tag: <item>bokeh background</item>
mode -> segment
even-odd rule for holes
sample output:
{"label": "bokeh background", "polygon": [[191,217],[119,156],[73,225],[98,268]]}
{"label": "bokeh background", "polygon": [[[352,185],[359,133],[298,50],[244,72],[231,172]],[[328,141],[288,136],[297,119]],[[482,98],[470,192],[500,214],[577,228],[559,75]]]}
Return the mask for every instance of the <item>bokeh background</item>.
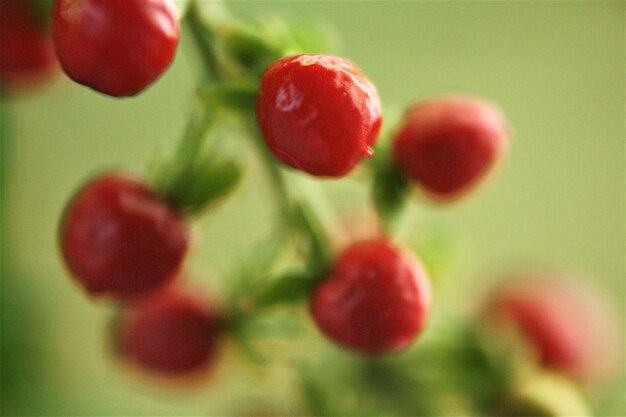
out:
{"label": "bokeh background", "polygon": [[[543,265],[567,271],[602,288],[623,324],[625,284],[624,129],[625,102],[624,1],[504,2],[294,2],[239,1],[227,3],[234,14],[249,15],[270,13],[317,17],[335,28],[342,41],[337,51],[357,63],[378,87],[382,102],[391,115],[419,98],[450,92],[465,92],[487,97],[500,105],[515,131],[508,158],[486,185],[453,206],[436,206],[420,202],[419,221],[452,233],[462,249],[463,268],[457,268],[458,280],[446,286],[451,298],[460,299],[513,265]],[[218,369],[219,377],[205,385],[185,388],[156,387],[123,371],[111,358],[106,331],[113,310],[110,304],[90,301],[68,277],[60,261],[56,241],[58,221],[68,197],[87,176],[106,168],[126,168],[141,173],[154,156],[170,150],[180,135],[191,106],[192,76],[184,47],[179,49],[174,64],[158,83],[136,98],[117,100],[99,95],[59,75],[53,82],[3,100],[2,167],[5,178],[2,191],[2,258],[4,269],[1,279],[2,415],[222,415],[241,411],[241,398],[285,398],[292,382],[285,369],[259,370],[231,356]],[[248,174],[238,193],[197,224],[202,233],[193,258],[194,278],[203,283],[228,270],[230,261],[257,237],[267,231],[270,208],[261,179]],[[321,184],[341,206],[354,206],[364,200],[365,192],[348,179]],[[604,415],[624,415],[624,380],[609,388],[600,405]]]}

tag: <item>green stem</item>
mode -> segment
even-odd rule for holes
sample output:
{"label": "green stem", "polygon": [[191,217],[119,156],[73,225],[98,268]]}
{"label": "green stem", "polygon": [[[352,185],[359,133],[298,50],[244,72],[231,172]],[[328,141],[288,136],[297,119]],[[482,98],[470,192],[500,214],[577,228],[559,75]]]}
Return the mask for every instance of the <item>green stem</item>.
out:
{"label": "green stem", "polygon": [[271,180],[272,186],[276,195],[278,200],[285,204],[288,202],[289,198],[285,178],[276,164],[273,160],[273,158],[263,144],[256,138],[254,142],[261,160]]}
{"label": "green stem", "polygon": [[316,212],[303,196],[294,197],[289,190],[285,176],[261,139],[256,128],[248,117],[248,126],[261,163],[269,178],[269,182],[277,204],[282,211],[281,215],[295,216],[295,222],[289,222],[294,225],[307,237],[310,243],[310,253],[307,260],[309,269],[316,275],[322,276],[326,273],[331,260],[330,245],[329,239]]}
{"label": "green stem", "polygon": [[274,159],[261,139],[254,124],[249,121],[248,126],[251,138],[262,165],[268,177],[273,196],[279,208],[285,213],[289,211],[291,207],[290,203],[291,199],[289,193],[286,179]]}
{"label": "green stem", "polygon": [[[199,87],[204,105],[192,117],[187,127],[184,138],[176,152],[172,166],[173,177],[170,183],[171,189],[185,185],[180,183],[191,173],[203,145],[204,138],[214,119],[213,110],[220,107],[234,109],[242,118],[262,167],[266,174],[268,186],[278,209],[279,228],[296,229],[307,239],[306,273],[314,277],[323,277],[327,270],[331,259],[329,240],[317,215],[305,198],[290,191],[287,177],[266,146],[260,135],[253,115],[258,87],[258,75],[252,73],[242,74],[238,84],[224,78],[225,67],[214,47],[218,34],[209,22],[202,19],[200,6],[196,0],[192,0],[185,19],[202,64],[205,76]],[[276,283],[278,287],[265,297],[264,303],[271,304],[282,297],[278,295],[288,292],[296,292],[302,286],[307,286],[306,280],[300,281],[287,277],[284,282]]]}
{"label": "green stem", "polygon": [[175,160],[183,166],[191,166],[200,153],[206,135],[214,120],[213,112],[205,108],[205,106],[200,106],[202,107],[193,113],[185,129],[183,139],[180,143],[175,155]]}
{"label": "green stem", "polygon": [[166,200],[170,200],[185,180],[193,169],[201,155],[201,151],[208,132],[213,123],[214,119],[212,112],[208,111],[204,106],[200,106],[200,108],[194,111],[188,121],[185,130],[172,159],[165,167],[157,167],[156,175],[153,181],[156,189]]}
{"label": "green stem", "polygon": [[186,16],[185,21],[190,29],[191,35],[203,65],[206,81],[215,81],[220,78],[220,67],[216,52],[213,46],[215,39],[215,35],[210,25],[202,20],[201,15],[197,1],[193,0],[190,4]]}
{"label": "green stem", "polygon": [[[215,106],[210,99],[201,98],[199,103],[189,119],[182,137],[172,159],[166,168],[157,172],[157,176],[154,181],[156,189],[167,199],[171,197],[191,173],[197,161],[200,157],[206,136],[214,121]],[[220,80],[219,64],[213,45],[214,35],[209,25],[202,21],[199,6],[196,0],[191,0],[184,20],[191,32],[193,43],[201,59],[204,72],[204,78],[196,84],[198,91],[202,91],[203,87]]]}
{"label": "green stem", "polygon": [[[244,118],[257,153],[268,178],[272,193],[282,216],[286,218],[293,214],[293,198],[290,194],[285,176],[261,139],[253,119],[245,113]],[[202,59],[208,80],[218,82],[223,81],[220,72],[221,68],[213,46],[216,34],[207,23],[202,21],[197,1],[193,0],[189,7],[186,20],[189,25],[194,41]],[[298,217],[298,224],[301,231],[306,234],[311,242],[312,257],[317,262],[321,262],[324,266],[315,270],[319,272],[325,270],[330,258],[328,240],[322,229],[322,225],[309,205],[303,202],[298,202],[295,213]],[[193,119],[190,124],[189,131],[177,154],[176,165],[189,161],[197,155],[208,124],[203,123],[209,116],[205,112],[199,122],[195,123]],[[210,106],[210,97],[206,104]],[[197,135],[195,126],[199,126]]]}

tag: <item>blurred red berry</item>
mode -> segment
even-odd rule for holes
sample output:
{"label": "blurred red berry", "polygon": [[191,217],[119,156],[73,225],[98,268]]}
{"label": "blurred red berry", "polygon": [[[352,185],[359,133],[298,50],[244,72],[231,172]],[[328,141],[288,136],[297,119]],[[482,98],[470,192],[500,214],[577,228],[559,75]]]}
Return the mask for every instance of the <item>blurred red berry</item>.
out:
{"label": "blurred red berry", "polygon": [[617,360],[619,330],[615,316],[600,296],[589,288],[585,288],[563,278],[551,276],[531,275],[526,276],[522,275],[506,281],[493,293],[490,299],[487,312],[490,319],[499,325],[514,326],[528,342],[542,364],[582,380],[589,380],[604,376],[614,370]]}
{"label": "blurred red berry", "polygon": [[372,155],[371,147],[376,141],[382,122],[380,103],[375,86],[351,62],[343,58],[320,55],[298,55],[283,58],[273,63],[264,73],[256,108],[257,120],[266,143],[273,154],[285,164],[316,176],[340,177],[346,175],[363,157]]}
{"label": "blurred red berry", "polygon": [[424,270],[415,258],[408,253],[397,248],[383,238],[354,244],[344,251],[335,262],[329,277],[319,285],[313,296],[311,306],[313,317],[321,331],[336,342],[367,355],[375,355],[393,352],[405,348],[413,341],[424,326],[430,303],[430,287]]}
{"label": "blurred red berry", "polygon": [[451,199],[459,196],[476,184],[491,169],[507,148],[508,127],[500,112],[490,104],[478,98],[459,96],[451,96],[432,99],[419,103],[408,110],[395,135],[394,148],[394,160],[401,172],[409,178],[419,183],[429,195],[442,199]]}
{"label": "blurred red berry", "polygon": [[164,291],[128,307],[121,314],[117,330],[117,338],[121,354],[143,369],[169,375],[178,375],[206,369],[212,362],[217,351],[219,335],[221,326],[218,313],[207,301],[199,297],[197,292],[186,291],[175,287],[171,287]]}
{"label": "blurred red berry", "polygon": [[118,173],[111,173],[93,179],[77,193],[67,208],[61,225],[60,236],[63,255],[70,272],[87,291],[95,296],[103,294],[121,298],[134,297],[152,292],[173,279],[180,271],[188,246],[188,239],[186,227],[174,211],[140,181]]}
{"label": "blurred red berry", "polygon": [[56,58],[51,37],[43,21],[39,19],[28,0],[0,0],[0,85],[10,87],[38,79],[52,72],[56,67]]}
{"label": "blurred red berry", "polygon": [[179,37],[179,28],[174,0],[56,0],[52,18],[54,40],[58,57],[67,75],[77,82],[90,87],[97,91],[116,97],[136,95],[150,85],[168,68],[174,56]]}

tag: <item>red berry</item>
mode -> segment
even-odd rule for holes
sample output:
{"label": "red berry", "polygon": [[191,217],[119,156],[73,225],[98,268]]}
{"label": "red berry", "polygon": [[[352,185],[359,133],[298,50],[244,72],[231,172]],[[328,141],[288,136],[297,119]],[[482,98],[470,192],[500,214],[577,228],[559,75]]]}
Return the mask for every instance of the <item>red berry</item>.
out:
{"label": "red berry", "polygon": [[430,303],[430,287],[424,270],[415,258],[408,253],[400,250],[385,240],[379,239],[354,244],[342,253],[334,264],[330,276],[318,286],[313,296],[311,307],[313,316],[321,331],[334,341],[367,355],[376,355],[401,350],[410,344],[424,326]]}
{"label": "red berry", "polygon": [[53,12],[53,35],[58,56],[65,71],[72,79],[97,91],[116,97],[135,95],[151,84],[162,74],[172,61],[179,37],[179,27],[173,0],[56,0]]}
{"label": "red berry", "polygon": [[48,74],[56,67],[56,58],[51,37],[43,23],[39,21],[34,11],[27,0],[0,0],[0,84],[10,86],[30,81]]}
{"label": "red berry", "polygon": [[62,222],[60,236],[63,255],[71,273],[93,295],[107,294],[123,298],[146,294],[155,290],[171,280],[179,273],[188,245],[187,230],[181,220],[158,196],[139,181],[124,175],[115,173],[101,176],[92,180],[80,190],[69,204]]}
{"label": "red berry", "polygon": [[523,275],[505,282],[492,294],[487,311],[489,318],[501,326],[515,326],[533,349],[542,364],[581,379],[591,379],[605,375],[615,368],[616,360],[617,336],[619,332],[614,315],[606,307],[606,302],[590,289],[577,286],[572,282],[552,276]]}
{"label": "red berry", "polygon": [[178,375],[206,369],[215,357],[221,325],[219,315],[206,301],[198,297],[197,293],[193,293],[176,288],[168,288],[166,291],[144,300],[123,311],[120,317],[117,338],[121,354],[144,369],[170,375]]}
{"label": "red berry", "polygon": [[347,174],[363,157],[372,155],[371,148],[377,139],[382,123],[380,104],[376,89],[366,76],[349,61],[343,58],[319,55],[297,55],[283,58],[273,63],[264,73],[256,108],[258,123],[266,143],[273,154],[285,164],[317,176],[341,177]]}
{"label": "red berry", "polygon": [[499,111],[491,105],[477,98],[456,96],[431,99],[418,104],[409,109],[395,136],[394,149],[394,160],[401,172],[406,176],[418,182],[429,195],[443,199],[450,199],[458,196],[479,182],[504,152],[507,144],[508,128]]}

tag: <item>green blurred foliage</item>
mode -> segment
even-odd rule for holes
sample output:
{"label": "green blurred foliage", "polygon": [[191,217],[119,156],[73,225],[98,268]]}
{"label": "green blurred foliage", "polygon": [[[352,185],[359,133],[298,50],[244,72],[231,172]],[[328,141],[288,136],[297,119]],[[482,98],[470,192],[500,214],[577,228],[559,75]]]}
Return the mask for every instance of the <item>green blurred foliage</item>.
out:
{"label": "green blurred foliage", "polygon": [[[237,1],[228,4],[234,14],[250,16],[271,13],[318,17],[341,32],[344,54],[363,69],[377,86],[384,105],[398,109],[429,95],[460,91],[487,97],[500,105],[514,129],[509,157],[486,185],[454,206],[438,206],[418,199],[413,215],[417,224],[446,224],[465,245],[465,263],[446,275],[445,295],[435,309],[463,310],[500,269],[515,264],[542,262],[587,275],[612,295],[623,320],[625,256],[624,177],[624,45],[624,2],[297,2]],[[206,385],[174,390],[151,385],[117,367],[107,346],[106,329],[113,312],[111,305],[90,301],[68,277],[59,260],[56,244],[57,221],[69,196],[88,176],[103,169],[124,167],[142,174],[155,154],[165,154],[173,148],[193,107],[193,79],[184,52],[180,47],[174,65],[158,83],[136,98],[116,100],[99,95],[60,76],[50,84],[2,100],[2,178],[1,371],[1,415],[219,415],[251,412],[256,404],[287,414],[294,411],[292,364],[275,360],[269,369],[253,366],[228,347],[214,377]],[[211,289],[219,288],[218,278],[232,266],[233,258],[249,249],[272,230],[268,220],[273,213],[263,178],[245,175],[235,196],[201,219],[196,228],[200,235],[190,263],[191,279]],[[323,187],[340,207],[365,205],[369,190],[350,179],[324,182]],[[594,387],[598,415],[624,415],[624,379],[607,387]],[[266,352],[282,352],[289,358],[315,356],[316,334],[287,342],[267,341]],[[427,257],[434,268],[447,271],[435,249]],[[244,144],[238,137],[231,137],[226,145],[236,149]],[[252,159],[247,166],[252,173],[257,167]],[[278,405],[267,398],[284,399]],[[305,315],[297,315],[310,327]]]}

